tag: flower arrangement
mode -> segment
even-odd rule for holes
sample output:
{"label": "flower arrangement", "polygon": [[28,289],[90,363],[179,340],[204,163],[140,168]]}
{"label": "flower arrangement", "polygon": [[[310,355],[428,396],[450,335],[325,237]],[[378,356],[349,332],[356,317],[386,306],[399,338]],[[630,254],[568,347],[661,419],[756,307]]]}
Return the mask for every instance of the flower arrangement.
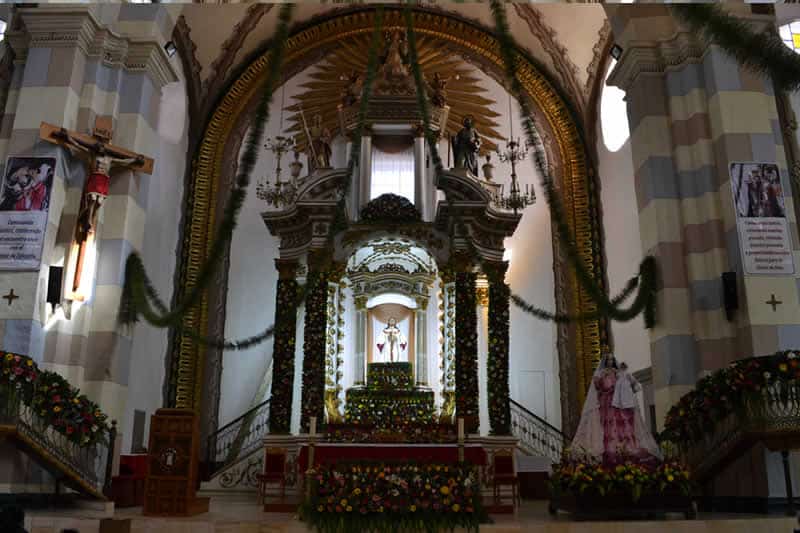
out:
{"label": "flower arrangement", "polygon": [[666,416],[664,429],[658,439],[684,447],[703,438],[707,434],[713,432],[717,424],[752,400],[758,397],[769,389],[776,390],[778,399],[784,402],[788,400],[791,388],[800,387],[800,354],[793,351],[783,351],[773,355],[739,360],[699,380],[695,389],[684,395],[669,411]]}
{"label": "flower arrangement", "polygon": [[372,363],[368,365],[367,376],[367,385],[370,390],[408,390],[412,389],[414,384],[412,374],[412,368],[410,363],[406,362]]}
{"label": "flower arrangement", "polygon": [[324,421],[325,358],[327,311],[327,273],[312,272],[307,281],[309,288],[307,295],[305,310],[303,372],[302,376],[301,427],[304,431],[309,431],[310,417],[317,417],[318,428]]}
{"label": "flower arrangement", "polygon": [[419,211],[409,200],[404,197],[390,193],[386,193],[374,199],[366,204],[361,210],[360,217],[363,222],[372,223],[379,223],[396,225],[417,223],[421,221],[421,217]]}
{"label": "flower arrangement", "polygon": [[273,347],[273,374],[272,391],[270,405],[270,432],[288,434],[290,430],[290,417],[293,393],[295,369],[296,313],[297,282],[293,279],[279,279],[277,284],[276,305],[276,324]]}
{"label": "flower arrangement", "polygon": [[410,424],[431,424],[435,419],[434,397],[432,391],[415,390],[409,391],[381,391],[366,389],[351,388],[346,392],[345,421],[351,424],[364,424],[381,428],[398,428]]}
{"label": "flower arrangement", "polygon": [[565,455],[561,462],[553,465],[550,481],[551,494],[556,497],[567,494],[591,496],[620,496],[635,502],[645,495],[678,494],[684,496],[690,496],[692,488],[689,470],[675,462],[666,462],[650,465],[630,461],[615,465],[604,465],[601,461],[585,457],[572,457]]}
{"label": "flower arrangement", "polygon": [[478,358],[477,347],[477,324],[475,274],[470,272],[458,272],[456,276],[456,309],[455,354],[456,408],[457,416],[465,418],[465,428],[467,432],[477,432],[479,416]]}
{"label": "flower arrangement", "polygon": [[2,354],[0,365],[0,398],[7,404],[11,404],[14,395],[44,420],[56,431],[66,436],[69,441],[81,447],[89,447],[105,440],[105,435],[110,431],[106,416],[97,405],[82,394],[57,373],[40,369],[30,357],[6,352]]}
{"label": "flower arrangement", "polygon": [[352,463],[320,468],[313,476],[311,494],[300,508],[301,518],[320,531],[333,533],[359,531],[385,532],[451,530],[458,526],[476,532],[480,523],[488,519],[482,507],[477,471],[470,465],[428,464],[424,465],[377,463]]}
{"label": "flower arrangement", "polygon": [[492,435],[507,435],[511,433],[511,420],[509,398],[509,303],[510,291],[501,275],[489,276],[488,345],[487,368],[487,375],[488,407]]}
{"label": "flower arrangement", "polygon": [[328,424],[326,435],[328,441],[333,442],[363,443],[372,442],[394,443],[398,442],[407,443],[452,443],[457,442],[457,433],[454,424],[426,423],[417,423],[405,422],[390,428],[376,426],[371,424]]}

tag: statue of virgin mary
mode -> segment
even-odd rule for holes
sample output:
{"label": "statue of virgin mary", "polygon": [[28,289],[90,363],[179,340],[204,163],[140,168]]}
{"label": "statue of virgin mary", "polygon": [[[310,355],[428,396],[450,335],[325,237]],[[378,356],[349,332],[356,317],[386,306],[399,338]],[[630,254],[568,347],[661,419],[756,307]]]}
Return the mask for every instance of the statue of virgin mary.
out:
{"label": "statue of virgin mary", "polygon": [[588,455],[608,465],[615,465],[629,461],[641,463],[658,462],[663,458],[660,448],[644,423],[635,394],[639,383],[628,372],[625,364],[618,365],[616,360],[612,354],[606,353],[597,368],[588,391],[580,422],[571,446],[573,453]]}

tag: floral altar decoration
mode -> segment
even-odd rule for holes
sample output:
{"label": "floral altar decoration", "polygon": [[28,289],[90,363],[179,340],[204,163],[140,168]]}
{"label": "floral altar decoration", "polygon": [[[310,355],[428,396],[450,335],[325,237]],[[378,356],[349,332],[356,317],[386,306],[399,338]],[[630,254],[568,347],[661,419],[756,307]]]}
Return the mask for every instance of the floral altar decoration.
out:
{"label": "floral altar decoration", "polygon": [[551,478],[549,482],[551,493],[556,497],[566,494],[601,497],[614,496],[637,503],[644,495],[662,495],[667,494],[689,496],[692,490],[690,471],[677,462],[665,462],[653,464],[643,464],[633,460],[622,463],[615,466],[604,465],[601,461],[585,456],[565,454],[561,462],[553,465]]}
{"label": "floral altar decoration", "polygon": [[33,359],[27,356],[4,352],[0,364],[0,404],[11,406],[16,401],[21,401],[56,431],[66,436],[69,441],[81,447],[90,447],[105,441],[107,435],[110,430],[106,415],[100,410],[98,405],[91,401],[77,389],[73,387],[60,375],[54,372],[40,369]]}
{"label": "floral altar decoration", "polygon": [[365,423],[359,424],[328,424],[326,431],[326,441],[331,442],[364,443],[435,443],[457,443],[457,432],[454,424],[431,423],[413,423],[408,421],[392,427],[383,427]]}
{"label": "floral altar decoration", "polygon": [[410,224],[421,222],[421,216],[414,204],[404,197],[389,193],[381,195],[364,205],[360,212],[360,217],[362,221],[369,223],[378,223],[395,225]]}
{"label": "floral altar decoration", "polygon": [[659,436],[661,442],[668,442],[681,448],[698,441],[715,430],[716,425],[751,401],[770,391],[774,393],[778,401],[785,403],[797,396],[797,389],[800,385],[800,353],[793,351],[783,351],[772,355],[739,360],[700,379],[694,389],[685,395],[667,412],[664,429]]}
{"label": "floral altar decoration", "polygon": [[478,474],[474,466],[463,464],[458,465],[438,464],[344,463],[331,467],[322,467],[311,476],[310,491],[300,510],[300,517],[313,528],[328,533],[363,531],[386,532],[452,530],[457,527],[477,532],[480,523],[488,521],[488,517],[482,507]]}

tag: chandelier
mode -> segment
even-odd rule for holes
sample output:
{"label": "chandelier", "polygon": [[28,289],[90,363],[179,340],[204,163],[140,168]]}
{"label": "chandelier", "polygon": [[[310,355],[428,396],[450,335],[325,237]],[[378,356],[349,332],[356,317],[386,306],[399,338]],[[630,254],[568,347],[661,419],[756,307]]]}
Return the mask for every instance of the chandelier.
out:
{"label": "chandelier", "polygon": [[[269,178],[263,176],[256,185],[256,196],[260,199],[277,208],[290,205],[296,200],[297,192],[297,179],[303,166],[299,159],[299,153],[294,151],[295,159],[290,165],[291,180],[281,181],[281,174],[282,170],[281,163],[283,155],[295,147],[294,137],[286,137],[281,134],[273,138],[268,137],[263,147],[274,154],[276,160],[275,183],[270,183]],[[281,132],[283,127],[284,87],[281,98],[281,115],[280,124]]]}
{"label": "chandelier", "polygon": [[528,151],[528,144],[522,145],[517,137],[516,141],[513,136],[513,118],[510,94],[509,96],[509,113],[510,135],[504,151],[497,150],[497,156],[502,163],[511,163],[511,185],[509,194],[505,195],[502,187],[499,193],[495,195],[494,202],[500,207],[506,209],[513,210],[515,214],[520,210],[534,204],[536,200],[535,193],[528,183],[526,184],[524,192],[520,190],[518,178],[516,174],[516,164],[522,161],[527,157]]}
{"label": "chandelier", "polygon": [[283,155],[294,147],[294,142],[293,138],[278,135],[274,138],[268,138],[264,147],[274,153],[276,159],[275,184],[271,183],[267,177],[263,177],[256,185],[256,194],[258,198],[275,207],[281,207],[292,204],[295,200],[297,191],[296,180],[299,175],[302,164],[299,160],[299,155],[295,150],[295,160],[290,164],[292,180],[281,181],[281,162]]}

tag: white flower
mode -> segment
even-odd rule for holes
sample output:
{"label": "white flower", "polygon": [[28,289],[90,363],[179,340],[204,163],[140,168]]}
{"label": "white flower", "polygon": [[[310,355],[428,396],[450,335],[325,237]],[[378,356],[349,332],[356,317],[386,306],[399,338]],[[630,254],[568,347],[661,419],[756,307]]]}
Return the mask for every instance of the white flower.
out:
{"label": "white flower", "polygon": [[797,354],[794,352],[789,352],[787,356],[788,359],[795,359],[797,358]]}
{"label": "white flower", "polygon": [[769,379],[771,376],[771,374],[769,372],[765,371],[764,374],[763,373],[765,379]]}

